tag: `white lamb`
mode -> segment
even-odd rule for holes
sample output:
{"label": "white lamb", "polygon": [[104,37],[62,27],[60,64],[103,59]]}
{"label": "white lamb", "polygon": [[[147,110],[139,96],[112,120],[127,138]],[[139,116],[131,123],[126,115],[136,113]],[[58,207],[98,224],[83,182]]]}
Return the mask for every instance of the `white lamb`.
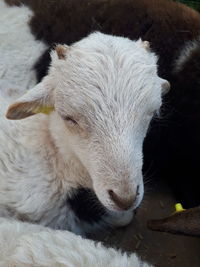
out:
{"label": "white lamb", "polygon": [[139,260],[135,253],[129,256],[111,248],[106,248],[100,243],[96,243],[93,241],[84,239],[74,234],[67,231],[55,231],[42,226],[19,222],[2,218],[0,218],[0,266],[5,267],[65,267],[106,267],[104,266],[113,267],[150,267],[150,265]]}
{"label": "white lamb", "polygon": [[[58,45],[52,53],[52,62],[47,76],[35,87],[9,106],[7,113],[9,120],[4,117],[6,108],[10,101],[1,91],[0,105],[1,111],[0,128],[0,216],[16,218],[20,220],[36,223],[56,229],[67,229],[76,233],[84,235],[92,232],[105,225],[118,226],[126,225],[131,221],[134,209],[138,207],[143,197],[142,156],[142,147],[149,123],[155,111],[161,107],[161,94],[168,86],[168,82],[158,77],[157,73],[156,56],[149,51],[148,43],[140,41],[134,41],[124,38],[111,36],[99,33],[94,33],[69,47],[65,45]],[[12,95],[12,90],[5,89]],[[49,113],[49,115],[36,113]]]}

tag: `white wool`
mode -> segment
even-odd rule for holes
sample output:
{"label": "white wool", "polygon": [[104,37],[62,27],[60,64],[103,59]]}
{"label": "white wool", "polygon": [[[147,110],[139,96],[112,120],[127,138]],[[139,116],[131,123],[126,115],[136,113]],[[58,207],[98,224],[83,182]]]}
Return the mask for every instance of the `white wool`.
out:
{"label": "white wool", "polygon": [[0,0],[0,86],[3,81],[9,81],[22,92],[32,87],[36,84],[36,79],[35,72],[33,68],[34,64],[44,51],[46,47],[42,42],[36,41],[34,37],[31,33],[28,23],[32,15],[32,11],[27,7],[23,6],[19,7],[11,7],[7,6],[3,0]]}
{"label": "white wool", "polygon": [[135,254],[128,255],[114,249],[105,247],[100,243],[96,243],[91,240],[84,239],[67,231],[56,231],[37,225],[8,220],[0,217],[0,266],[5,267],[27,267],[31,266],[44,267],[60,267],[64,266],[71,267],[106,267],[104,266],[113,267],[150,267],[150,265],[141,261]]}

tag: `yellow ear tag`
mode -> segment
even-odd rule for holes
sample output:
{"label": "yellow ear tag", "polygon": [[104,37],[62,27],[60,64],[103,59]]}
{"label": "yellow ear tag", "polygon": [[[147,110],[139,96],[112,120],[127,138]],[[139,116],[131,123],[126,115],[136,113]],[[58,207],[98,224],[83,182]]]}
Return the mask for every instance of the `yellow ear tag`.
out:
{"label": "yellow ear tag", "polygon": [[42,113],[48,115],[53,111],[54,111],[54,107],[52,106],[40,106],[42,107],[38,107],[32,111],[34,112],[32,113],[37,113],[35,114],[39,113]]}
{"label": "yellow ear tag", "polygon": [[176,205],[175,203],[175,207],[176,213],[179,212],[185,211],[186,210],[182,207],[181,203],[177,203]]}

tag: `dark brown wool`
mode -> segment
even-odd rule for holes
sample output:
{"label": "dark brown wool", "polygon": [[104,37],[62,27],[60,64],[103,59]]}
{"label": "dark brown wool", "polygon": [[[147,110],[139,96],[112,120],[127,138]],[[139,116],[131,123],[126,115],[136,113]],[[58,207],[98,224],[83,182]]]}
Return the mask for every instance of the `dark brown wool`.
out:
{"label": "dark brown wool", "polygon": [[[44,0],[5,0],[10,4],[18,4],[23,3],[29,6],[34,12],[34,16],[30,23],[31,29],[36,38],[45,41],[50,47],[57,43],[63,43],[70,44],[81,39],[93,31],[97,30],[105,33],[123,36],[133,39],[141,38],[150,41],[151,49],[159,55],[159,75],[169,80],[171,84],[172,88],[169,94],[165,97],[162,112],[162,118],[152,121],[150,130],[144,144],[144,172],[147,177],[152,174],[156,177],[160,178],[164,178],[172,185],[177,197],[186,207],[200,204],[200,196],[198,186],[198,180],[200,179],[199,162],[200,140],[200,45],[187,60],[182,69],[177,73],[173,72],[175,61],[187,41],[197,39],[200,35],[200,15],[195,11],[183,5],[166,0]],[[49,51],[46,52],[35,66],[37,71],[39,81],[46,73],[49,62]]]}

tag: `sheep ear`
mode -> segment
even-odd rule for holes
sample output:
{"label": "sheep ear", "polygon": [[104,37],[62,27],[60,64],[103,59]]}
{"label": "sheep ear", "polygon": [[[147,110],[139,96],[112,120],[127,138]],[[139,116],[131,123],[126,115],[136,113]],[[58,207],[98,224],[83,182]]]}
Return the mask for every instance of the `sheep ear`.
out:
{"label": "sheep ear", "polygon": [[69,47],[66,45],[62,45],[60,44],[56,46],[55,49],[58,59],[62,59],[62,60],[66,59],[67,51],[68,53]]}
{"label": "sheep ear", "polygon": [[15,102],[9,106],[6,115],[7,118],[12,120],[16,120],[25,118],[34,115],[38,113],[43,113],[48,114],[54,110],[54,109],[52,92],[53,91],[46,87],[44,82],[41,82],[32,89],[29,91]]}

